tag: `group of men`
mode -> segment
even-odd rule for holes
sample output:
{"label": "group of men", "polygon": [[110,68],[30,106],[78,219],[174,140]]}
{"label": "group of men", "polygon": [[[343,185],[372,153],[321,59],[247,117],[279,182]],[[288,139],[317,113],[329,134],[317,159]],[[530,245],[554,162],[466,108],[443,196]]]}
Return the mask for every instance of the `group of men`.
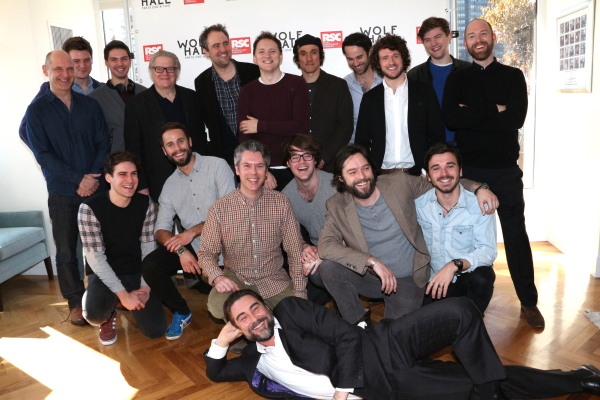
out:
{"label": "group of men", "polygon": [[[496,37],[487,21],[476,19],[466,27],[464,44],[475,62],[467,63],[449,56],[450,31],[447,20],[433,17],[423,21],[419,34],[430,59],[409,71],[411,58],[404,38],[389,33],[374,44],[362,32],[346,36],[341,47],[352,73],[342,79],[321,70],[326,56],[319,38],[306,34],[295,42],[293,52],[301,77],[280,70],[283,55],[280,40],[270,32],[262,32],[253,43],[254,65],[233,60],[227,29],[218,23],[204,29],[199,38],[204,53],[213,64],[195,79],[195,92],[176,84],[182,68],[176,54],[160,49],[148,62],[153,85],[148,89],[127,78],[133,55],[124,43],[112,40],[103,51],[111,76],[105,85],[91,79],[92,48],[84,38],[73,38],[47,56],[43,70],[49,79],[28,109],[19,134],[32,150],[46,177],[60,291],[68,301],[73,325],[100,325],[99,340],[107,346],[117,341],[117,309],[130,309],[144,335],[177,340],[193,316],[173,277],[182,269],[188,286],[208,295],[208,311],[227,324],[206,355],[208,376],[215,380],[247,380],[262,395],[337,398],[417,398],[421,396],[451,398],[547,397],[584,390],[600,392],[598,372],[592,365],[571,373],[552,373],[517,368],[504,370],[480,321],[493,295],[497,208],[504,235],[509,269],[529,325],[545,326],[537,305],[531,250],[525,228],[522,174],[518,166],[518,129],[523,125],[527,109],[526,85],[522,72],[496,62],[492,52]],[[427,356],[452,343],[463,365],[430,362]],[[385,322],[373,324],[360,296],[385,302]],[[77,238],[83,243],[88,280],[86,289],[78,268]],[[429,339],[441,328],[446,333],[422,347],[413,336],[424,331]],[[525,389],[530,380],[555,382],[546,391]],[[320,307],[334,297],[339,317]],[[432,373],[449,381],[437,386],[426,385]],[[244,355],[226,362],[227,349]],[[174,315],[167,325],[163,304]],[[394,370],[408,372],[400,380]]]}

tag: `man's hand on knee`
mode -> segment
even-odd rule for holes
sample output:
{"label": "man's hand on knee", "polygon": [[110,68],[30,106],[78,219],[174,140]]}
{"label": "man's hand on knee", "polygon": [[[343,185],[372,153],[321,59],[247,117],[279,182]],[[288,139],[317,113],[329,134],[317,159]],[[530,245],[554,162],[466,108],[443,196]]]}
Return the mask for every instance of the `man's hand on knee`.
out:
{"label": "man's hand on knee", "polygon": [[230,279],[222,275],[215,278],[214,282],[214,286],[216,290],[220,293],[224,293],[233,292],[239,290],[239,289],[235,282],[234,282]]}

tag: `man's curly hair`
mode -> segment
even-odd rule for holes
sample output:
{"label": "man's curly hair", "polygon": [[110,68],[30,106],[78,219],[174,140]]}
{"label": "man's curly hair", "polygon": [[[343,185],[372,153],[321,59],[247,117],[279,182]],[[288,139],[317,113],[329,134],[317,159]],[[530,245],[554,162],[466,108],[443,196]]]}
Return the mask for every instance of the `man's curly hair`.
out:
{"label": "man's curly hair", "polygon": [[383,49],[388,49],[393,51],[398,50],[401,56],[403,67],[403,72],[407,71],[411,63],[411,59],[406,40],[399,36],[387,33],[388,34],[377,41],[373,47],[372,53],[370,57],[370,63],[373,69],[379,76],[383,76],[382,70],[379,61],[379,51]]}

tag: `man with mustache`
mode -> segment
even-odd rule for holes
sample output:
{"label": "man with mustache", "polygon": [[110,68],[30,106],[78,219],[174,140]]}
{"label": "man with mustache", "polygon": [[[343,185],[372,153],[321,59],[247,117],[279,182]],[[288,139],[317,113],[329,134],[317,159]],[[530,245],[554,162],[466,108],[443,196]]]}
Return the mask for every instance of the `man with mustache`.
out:
{"label": "man with mustache", "polygon": [[[159,247],[147,256],[141,268],[144,278],[162,301],[173,313],[173,320],[165,335],[168,340],[175,340],[181,336],[183,328],[191,323],[191,311],[170,277],[182,269],[185,273],[201,275],[202,271],[196,256],[208,211],[214,202],[235,189],[233,175],[230,168],[225,160],[217,157],[203,156],[196,152],[192,152],[192,139],[189,132],[185,126],[176,122],[169,122],[162,127],[160,133],[162,150],[169,160],[177,168],[164,184],[159,200],[158,216],[156,222],[156,237]],[[179,217],[184,231],[176,235],[172,234],[175,214]],[[211,287],[200,279],[195,288],[204,294],[209,294]]]}
{"label": "man with mustache", "polygon": [[449,76],[446,82],[442,106],[447,126],[456,132],[455,140],[463,156],[463,176],[486,183],[498,196],[501,205],[498,212],[504,238],[508,265],[515,289],[521,304],[521,310],[532,327],[540,328],[545,326],[544,318],[537,307],[538,295],[534,280],[534,269],[531,248],[525,225],[522,172],[517,163],[520,151],[518,131],[523,125],[526,117],[528,103],[526,82],[523,73],[518,69],[498,63],[492,53],[496,37],[489,22],[476,18],[466,26],[464,44],[474,61],[470,67],[457,71]]}
{"label": "man with mustache", "polygon": [[390,173],[399,170],[415,175],[421,175],[424,155],[431,145],[445,141],[444,122],[433,86],[407,78],[406,74],[411,62],[410,54],[405,40],[397,35],[387,34],[374,45],[370,59],[373,69],[384,77],[384,82],[363,96],[356,128],[355,143],[363,146],[368,150],[376,165],[384,173]]}
{"label": "man with mustache", "polygon": [[[372,298],[384,297],[385,307],[384,318],[396,319],[420,307],[430,274],[430,255],[422,232],[417,221],[415,200],[433,187],[425,178],[411,176],[402,172],[379,176],[374,162],[362,146],[354,144],[342,148],[335,158],[333,184],[339,191],[327,201],[327,217],[318,241],[318,251],[320,258],[324,260],[319,267],[320,275],[328,291],[335,299],[342,317],[351,324],[369,320],[370,310],[365,310],[359,295]],[[497,206],[496,197],[489,191],[482,188],[477,193],[480,212],[491,214]],[[464,187],[469,190],[478,189],[480,185],[470,181],[463,181]],[[487,212],[483,203],[489,204]]]}
{"label": "man with mustache", "polygon": [[495,275],[492,265],[497,255],[496,222],[495,214],[481,215],[475,195],[466,191],[460,181],[462,173],[461,155],[457,148],[448,144],[436,144],[430,148],[425,157],[425,167],[427,171],[427,177],[434,187],[415,201],[418,221],[421,227],[431,259],[430,265],[432,276],[426,289],[423,306],[447,297],[463,296],[472,300],[483,315],[493,295]]}
{"label": "man with mustache", "polygon": [[[600,395],[600,371],[592,365],[585,365],[573,371],[547,371],[516,365],[504,366],[495,351],[479,312],[472,302],[459,298],[449,299],[418,310],[397,320],[384,320],[365,329],[348,324],[327,308],[293,297],[284,298],[271,312],[259,295],[250,290],[241,290],[230,295],[223,306],[228,322],[204,354],[207,378],[217,382],[248,381],[251,388],[260,395],[269,398],[303,399],[308,398],[328,399],[411,400],[505,400],[516,398],[547,398],[582,392]],[[242,335],[252,342],[239,357],[227,360],[226,354],[229,344]],[[430,356],[451,344],[460,363],[432,360]]]}
{"label": "man with mustache", "polygon": [[382,78],[374,71],[370,64],[369,59],[372,52],[372,43],[370,38],[365,34],[361,32],[357,32],[349,35],[345,38],[342,44],[342,50],[347,61],[349,68],[353,71],[343,78],[347,83],[352,97],[353,105],[354,129],[352,136],[349,143],[354,143],[356,127],[361,102],[364,94],[378,85],[382,83]]}

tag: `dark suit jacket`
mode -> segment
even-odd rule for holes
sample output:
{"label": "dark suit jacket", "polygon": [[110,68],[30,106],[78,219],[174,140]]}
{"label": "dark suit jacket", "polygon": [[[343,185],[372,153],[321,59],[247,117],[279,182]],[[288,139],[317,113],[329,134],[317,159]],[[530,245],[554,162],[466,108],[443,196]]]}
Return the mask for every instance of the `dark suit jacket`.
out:
{"label": "dark suit jacket", "polygon": [[[445,127],[438,100],[432,86],[408,78],[408,116],[407,120],[410,145],[415,164],[409,171],[412,175],[420,175],[426,153],[432,144],[445,142]],[[356,128],[355,143],[362,145],[368,149],[377,167],[381,167],[384,158],[386,143],[386,130],[384,96],[384,85],[382,84],[365,93],[362,99]]]}
{"label": "dark suit jacket", "polygon": [[317,87],[314,99],[311,105],[311,125],[312,131],[311,135],[318,139],[322,153],[322,158],[324,162],[323,170],[333,173],[333,163],[335,156],[340,148],[349,143],[353,133],[354,128],[353,123],[353,101],[347,83],[342,79],[327,73],[321,69],[319,77],[317,81]]}
{"label": "dark suit jacket", "polygon": [[[330,310],[305,300],[294,297],[289,297],[282,300],[274,309],[274,314],[281,326],[279,333],[283,345],[293,364],[314,373],[327,375],[334,387],[345,388],[354,388],[354,394],[367,399],[376,400],[389,399],[392,389],[385,372],[391,370],[384,367],[374,341],[366,331],[343,320]],[[207,378],[219,382],[242,381],[247,380],[254,391],[263,396],[273,398],[300,399],[290,391],[261,375],[256,368],[261,355],[256,349],[256,343],[251,343],[243,351],[241,356],[230,360],[225,357],[221,359],[213,359],[205,355]],[[387,350],[385,336],[387,324],[381,324],[384,333],[376,332],[377,340]]]}
{"label": "dark suit jacket", "polygon": [[[159,141],[159,134],[161,127],[170,121],[166,121],[154,90],[151,86],[149,89],[132,97],[125,105],[125,127],[124,131],[125,149],[140,157],[143,166],[139,172],[139,181],[138,190],[149,188],[151,198],[157,202],[164,184],[176,167],[165,157]],[[207,142],[203,117],[197,95],[193,90],[176,85],[184,106],[188,130],[192,139],[192,150],[204,156]]]}
{"label": "dark suit jacket", "polygon": [[[220,108],[212,75],[212,66],[200,74],[194,81],[196,91],[209,133],[210,141],[207,148],[207,155],[223,158],[223,142],[222,137],[225,133],[221,130],[220,112]],[[260,77],[260,73],[259,68],[255,64],[233,61],[235,63],[242,87],[248,83]],[[238,139],[231,132],[227,132],[232,136],[227,141],[234,140],[239,143]]]}
{"label": "dark suit jacket", "polygon": [[[334,194],[327,202],[327,219],[321,231],[318,244],[318,250],[321,258],[336,262],[359,274],[364,275],[367,271],[366,262],[371,256],[359,218],[353,197],[349,192]],[[432,188],[431,183],[424,178],[410,176],[402,172],[396,172],[392,174],[379,176],[376,185],[392,212],[407,239],[416,250],[413,263],[413,279],[418,287],[423,287],[428,282],[430,274],[429,264],[431,260],[422,231],[418,223],[415,202],[417,198]],[[375,279],[379,279],[376,275],[368,274]]]}

